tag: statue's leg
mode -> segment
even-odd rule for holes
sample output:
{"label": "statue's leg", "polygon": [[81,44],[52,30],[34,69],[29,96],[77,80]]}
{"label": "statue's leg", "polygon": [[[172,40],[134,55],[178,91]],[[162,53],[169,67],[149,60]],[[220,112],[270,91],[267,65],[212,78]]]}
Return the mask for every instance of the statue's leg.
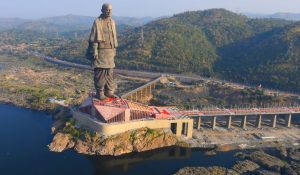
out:
{"label": "statue's leg", "polygon": [[106,83],[104,89],[105,87],[104,91],[105,89],[105,95],[108,97],[116,98],[116,94],[115,96],[114,93],[116,89],[116,85],[113,78],[113,70],[112,68],[107,70]]}
{"label": "statue's leg", "polygon": [[94,71],[94,83],[96,91],[96,98],[101,99],[99,100],[103,100],[107,98],[104,94],[104,89],[106,82],[106,73],[107,71],[105,69],[101,68],[95,68]]}

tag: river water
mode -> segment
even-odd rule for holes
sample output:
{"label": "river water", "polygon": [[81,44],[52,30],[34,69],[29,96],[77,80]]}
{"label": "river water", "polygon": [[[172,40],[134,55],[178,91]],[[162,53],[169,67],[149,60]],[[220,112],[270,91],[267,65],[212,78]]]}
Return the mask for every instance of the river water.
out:
{"label": "river water", "polygon": [[9,105],[0,105],[0,175],[15,175],[24,174],[33,175],[37,174],[50,175],[56,174],[73,175],[119,175],[128,174],[132,175],[136,174],[151,175],[166,175],[175,173],[181,168],[188,166],[216,166],[231,167],[237,159],[234,157],[235,151],[219,153],[214,156],[207,156],[202,150],[196,150],[184,149],[175,147],[153,151],[143,153],[139,153],[118,157],[92,156],[87,156],[78,154],[72,151],[68,151],[61,153],[55,153],[48,151],[47,145],[50,143],[53,136],[50,134],[51,122],[51,116],[44,113],[21,108]]}

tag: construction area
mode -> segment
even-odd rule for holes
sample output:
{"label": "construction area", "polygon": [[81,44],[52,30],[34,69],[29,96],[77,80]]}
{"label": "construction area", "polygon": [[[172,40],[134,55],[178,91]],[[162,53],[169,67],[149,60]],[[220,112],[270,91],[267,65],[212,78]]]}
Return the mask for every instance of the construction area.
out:
{"label": "construction area", "polygon": [[246,130],[239,127],[234,127],[230,129],[226,129],[221,127],[217,127],[217,129],[213,130],[206,129],[198,130],[193,130],[193,139],[187,140],[187,142],[191,147],[204,148],[215,148],[217,145],[220,151],[227,151],[232,150],[238,148],[238,149],[255,148],[261,146],[265,147],[268,146],[272,147],[275,143],[280,143],[287,146],[298,146],[300,143],[300,130],[298,125],[294,125],[293,127],[289,128],[284,127],[272,128],[266,126],[260,129],[254,127],[250,127]]}

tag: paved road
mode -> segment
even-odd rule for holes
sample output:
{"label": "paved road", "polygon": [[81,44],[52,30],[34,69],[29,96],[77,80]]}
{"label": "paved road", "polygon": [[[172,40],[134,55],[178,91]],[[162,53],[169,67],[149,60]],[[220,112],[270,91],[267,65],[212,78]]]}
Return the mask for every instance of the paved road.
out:
{"label": "paved road", "polygon": [[4,68],[4,65],[2,64],[0,64],[0,70]]}

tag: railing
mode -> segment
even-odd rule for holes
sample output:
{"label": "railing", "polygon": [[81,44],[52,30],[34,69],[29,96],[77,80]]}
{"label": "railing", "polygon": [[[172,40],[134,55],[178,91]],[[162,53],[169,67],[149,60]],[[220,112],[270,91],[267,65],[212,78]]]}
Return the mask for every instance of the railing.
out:
{"label": "railing", "polygon": [[[163,76],[162,74],[161,76],[160,76],[157,78],[138,88],[126,93],[127,94],[122,95],[121,98],[127,99],[128,97],[137,95],[137,93],[144,90],[145,89],[149,88],[149,92],[147,93],[151,93],[152,89],[152,87],[155,88],[155,84],[159,82]],[[136,100],[138,100],[137,98]]]}
{"label": "railing", "polygon": [[184,111],[180,111],[176,112],[176,114],[187,115],[209,116],[227,116],[232,115],[230,116],[241,115],[258,115],[265,114],[263,115],[270,114],[300,114],[300,107],[284,107],[280,108],[263,108],[243,109],[226,109],[206,110],[196,110]]}

